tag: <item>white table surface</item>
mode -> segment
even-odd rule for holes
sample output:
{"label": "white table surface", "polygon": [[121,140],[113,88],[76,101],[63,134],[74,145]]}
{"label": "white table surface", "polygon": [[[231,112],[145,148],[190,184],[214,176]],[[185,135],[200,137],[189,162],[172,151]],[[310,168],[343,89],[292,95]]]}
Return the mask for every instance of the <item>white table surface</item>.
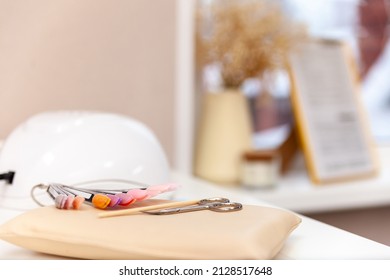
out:
{"label": "white table surface", "polygon": [[[290,236],[287,240],[284,247],[277,256],[276,259],[311,260],[317,260],[326,259],[331,260],[354,259],[381,259],[390,260],[390,247],[337,228],[309,218],[301,215],[302,223]],[[221,196],[245,204],[260,205],[272,207],[281,208],[260,199],[256,196],[251,195],[237,187],[228,187],[220,186],[186,175],[174,173],[173,178],[175,181],[183,185],[182,189],[176,192],[175,199],[192,199]]]}
{"label": "white table surface", "polygon": [[[285,245],[275,259],[309,260],[313,259],[317,260],[324,259],[334,260],[349,259],[381,259],[390,260],[390,247],[381,244],[347,232],[308,218],[302,216],[302,222],[298,228],[292,233],[286,241]],[[173,173],[172,180],[182,185],[182,188],[175,192],[171,198],[179,200],[194,199],[219,196],[227,197],[234,201],[238,201],[244,204],[262,205],[264,206],[275,207],[257,198],[244,193],[236,188],[230,188],[218,186],[189,176]],[[58,257],[32,252],[5,242],[0,240],[0,259],[16,260],[19,259],[37,259],[41,260],[50,259],[58,259]],[[7,209],[0,209],[0,225],[21,212]]]}

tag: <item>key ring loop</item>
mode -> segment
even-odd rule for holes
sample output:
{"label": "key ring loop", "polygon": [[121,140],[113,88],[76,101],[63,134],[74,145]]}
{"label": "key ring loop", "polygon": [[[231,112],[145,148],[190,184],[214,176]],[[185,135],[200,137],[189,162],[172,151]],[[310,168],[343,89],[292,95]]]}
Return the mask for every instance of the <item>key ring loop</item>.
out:
{"label": "key ring loop", "polygon": [[33,186],[31,189],[30,193],[31,197],[36,204],[42,207],[48,206],[40,202],[36,196],[36,192],[35,194],[36,189],[46,190],[48,189],[48,185],[46,184],[40,184]]}
{"label": "key ring loop", "polygon": [[238,211],[242,209],[243,207],[241,203],[231,202],[228,202],[224,203],[216,204],[209,208],[211,210],[217,212],[229,212]]}
{"label": "key ring loop", "polygon": [[198,203],[200,205],[210,204],[215,203],[229,203],[230,201],[229,199],[221,197],[215,197],[213,198],[209,198],[200,200]]}

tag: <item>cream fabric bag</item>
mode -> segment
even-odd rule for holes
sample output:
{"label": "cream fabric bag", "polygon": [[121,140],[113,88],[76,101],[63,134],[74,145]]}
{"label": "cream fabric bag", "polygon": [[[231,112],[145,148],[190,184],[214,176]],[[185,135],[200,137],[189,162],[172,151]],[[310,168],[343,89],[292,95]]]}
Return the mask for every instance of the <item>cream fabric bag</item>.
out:
{"label": "cream fabric bag", "polygon": [[[132,215],[107,218],[98,218],[97,214],[99,210],[89,206],[85,206],[80,210],[60,210],[53,207],[43,207],[28,211],[3,224],[0,228],[0,238],[11,243],[33,251],[74,258],[89,259],[271,259],[279,252],[288,236],[300,223],[301,219],[293,213],[275,208],[245,205],[241,211],[225,213],[214,212],[208,210],[179,214],[159,216],[141,213]],[[157,202],[155,201],[145,201],[142,206]]]}

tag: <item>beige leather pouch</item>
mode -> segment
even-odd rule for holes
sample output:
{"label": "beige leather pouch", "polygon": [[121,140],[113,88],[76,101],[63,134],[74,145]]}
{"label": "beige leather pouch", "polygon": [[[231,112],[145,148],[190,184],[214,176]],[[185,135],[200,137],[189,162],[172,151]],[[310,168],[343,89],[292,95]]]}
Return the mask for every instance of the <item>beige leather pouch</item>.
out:
{"label": "beige leather pouch", "polygon": [[[226,213],[213,212],[208,210],[170,215],[150,215],[144,213],[107,218],[98,218],[97,214],[100,210],[85,205],[81,210],[60,210],[53,207],[43,207],[28,211],[0,226],[0,238],[6,241],[30,250],[67,257],[86,259],[271,259],[279,252],[288,236],[300,223],[301,219],[293,213],[275,208],[245,205],[241,211]],[[149,201],[142,204],[157,203]]]}

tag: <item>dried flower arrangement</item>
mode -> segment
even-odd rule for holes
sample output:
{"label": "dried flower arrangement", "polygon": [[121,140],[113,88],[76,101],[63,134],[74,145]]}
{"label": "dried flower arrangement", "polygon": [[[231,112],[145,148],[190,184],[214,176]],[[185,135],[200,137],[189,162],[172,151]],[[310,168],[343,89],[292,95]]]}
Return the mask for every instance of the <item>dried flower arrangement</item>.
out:
{"label": "dried flower arrangement", "polygon": [[296,43],[303,38],[305,31],[301,25],[287,18],[280,6],[273,2],[264,0],[250,1],[214,1],[206,12],[203,8],[197,12],[196,43],[196,53],[198,66],[202,66],[217,62],[221,68],[221,74],[225,88],[238,88],[245,79],[260,77],[268,70],[273,70],[285,67],[285,56]]}

